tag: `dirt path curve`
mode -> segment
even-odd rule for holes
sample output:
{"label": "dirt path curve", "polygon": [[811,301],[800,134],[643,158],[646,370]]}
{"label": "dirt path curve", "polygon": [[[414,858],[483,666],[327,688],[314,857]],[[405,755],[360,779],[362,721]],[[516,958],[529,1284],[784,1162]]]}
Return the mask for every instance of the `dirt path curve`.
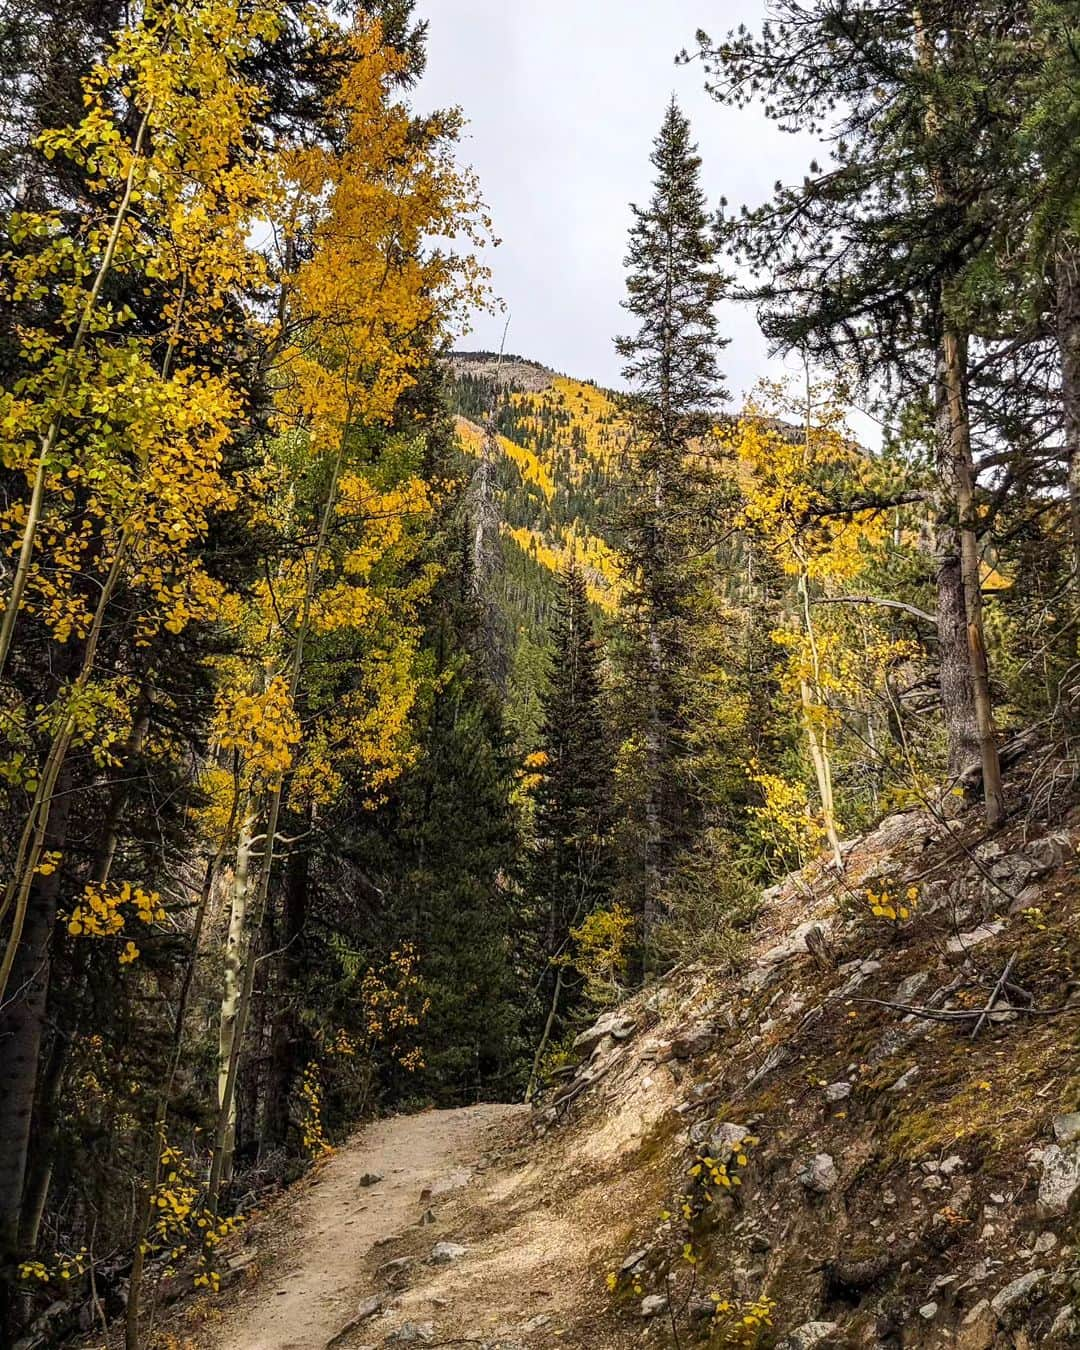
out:
{"label": "dirt path curve", "polygon": [[[295,1199],[286,1201],[274,1222],[280,1240],[256,1283],[239,1297],[216,1328],[209,1329],[202,1343],[210,1350],[322,1350],[352,1317],[359,1303],[374,1291],[365,1277],[364,1262],[374,1245],[401,1234],[417,1223],[425,1208],[420,1192],[432,1187],[436,1194],[467,1183],[473,1169],[522,1107],[496,1105],[480,1106],[390,1118],[367,1127],[329,1161],[316,1183]],[[382,1181],[362,1187],[364,1174],[378,1174]],[[260,1265],[267,1254],[259,1252]]]}

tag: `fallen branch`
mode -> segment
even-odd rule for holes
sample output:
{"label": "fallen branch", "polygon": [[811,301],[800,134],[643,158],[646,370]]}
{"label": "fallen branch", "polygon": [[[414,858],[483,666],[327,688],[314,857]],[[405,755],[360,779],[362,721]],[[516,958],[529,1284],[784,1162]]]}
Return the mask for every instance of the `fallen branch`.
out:
{"label": "fallen branch", "polygon": [[[871,998],[852,998],[852,1002],[879,1006],[927,1020],[946,1022],[956,1022],[982,1018],[986,1013],[986,1009],[952,1009],[938,1010]],[[1068,1011],[1080,1011],[1080,1004],[1063,1004],[1056,1008],[1049,1009],[1010,1006],[1010,1011],[1019,1014],[1038,1016],[1055,1016]]]}
{"label": "fallen branch", "polygon": [[992,1011],[996,1002],[1007,986],[1009,977],[1017,958],[1015,951],[1010,957],[1001,976],[996,983],[987,1003],[973,1029],[971,1039],[976,1039],[986,1020]]}

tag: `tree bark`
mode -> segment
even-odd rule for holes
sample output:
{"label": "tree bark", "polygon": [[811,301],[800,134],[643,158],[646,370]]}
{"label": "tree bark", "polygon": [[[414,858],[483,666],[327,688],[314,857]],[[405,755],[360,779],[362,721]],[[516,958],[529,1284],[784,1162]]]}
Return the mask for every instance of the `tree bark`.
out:
{"label": "tree bark", "polygon": [[[309,848],[303,847],[289,855],[284,876],[282,926],[279,939],[285,948],[281,955],[279,983],[275,999],[263,1133],[263,1147],[285,1146],[289,1125],[289,1104],[300,1066],[301,1029],[298,1023],[296,1002],[303,965],[303,934],[306,922],[311,854]],[[310,816],[303,828],[310,828]]]}
{"label": "tree bark", "polygon": [[947,326],[941,345],[940,369],[948,439],[942,451],[947,460],[943,466],[950,478],[959,526],[962,583],[966,626],[966,641],[974,709],[975,730],[981,767],[987,824],[993,829],[1003,821],[1005,813],[1004,797],[993,715],[983,618],[981,567],[974,499],[975,478],[967,406],[966,381],[967,340]]}
{"label": "tree bark", "polygon": [[241,990],[240,974],[244,964],[246,922],[251,890],[251,857],[256,814],[254,803],[250,799],[245,808],[238,838],[235,866],[230,895],[229,922],[225,946],[223,988],[219,1021],[218,1077],[219,1108],[227,1113],[221,1171],[223,1181],[227,1183],[231,1175],[236,1122],[235,1094],[226,1090],[237,1027]]}
{"label": "tree bark", "polygon": [[[20,1226],[35,1097],[51,969],[50,943],[56,918],[63,869],[59,867],[48,876],[38,876],[31,889],[20,940],[15,953],[5,1002],[0,1007],[0,1168],[0,1284],[0,1290],[11,1289],[6,1277],[22,1254],[20,1246]],[[66,765],[60,771],[44,844],[45,851],[64,850],[70,806],[71,771]],[[0,1333],[11,1311],[0,1304]],[[0,1291],[0,1301],[9,1296]]]}

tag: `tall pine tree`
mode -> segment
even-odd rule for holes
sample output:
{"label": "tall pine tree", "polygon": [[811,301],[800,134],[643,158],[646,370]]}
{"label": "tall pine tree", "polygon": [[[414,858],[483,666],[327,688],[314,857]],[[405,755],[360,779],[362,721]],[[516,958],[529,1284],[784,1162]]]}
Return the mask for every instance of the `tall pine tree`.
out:
{"label": "tall pine tree", "polygon": [[681,850],[690,845],[701,822],[687,774],[687,683],[695,649],[694,630],[703,617],[699,601],[712,524],[721,505],[704,446],[724,390],[716,358],[721,347],[714,310],[725,283],[717,270],[698,157],[688,120],[672,99],[650,157],[657,174],[649,206],[635,207],[629,245],[626,310],[638,321],[637,333],[616,340],[631,391],[627,408],[632,428],[628,501],[621,524],[627,582],[621,610],[620,664],[626,714],[627,775],[636,781],[629,798],[626,894],[639,914],[646,942],[663,908],[663,895]]}

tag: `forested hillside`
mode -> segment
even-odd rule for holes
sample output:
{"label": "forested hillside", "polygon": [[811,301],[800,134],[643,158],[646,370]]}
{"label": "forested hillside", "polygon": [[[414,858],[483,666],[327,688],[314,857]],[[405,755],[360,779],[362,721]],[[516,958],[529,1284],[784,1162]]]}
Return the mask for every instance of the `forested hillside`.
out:
{"label": "forested hillside", "polygon": [[[1074,1035],[1075,914],[996,875],[997,840],[1055,833],[1077,804],[1080,719],[1080,7],[1076,0],[774,1],[764,28],[698,38],[681,58],[717,102],[820,140],[827,163],[738,212],[707,198],[693,127],[673,97],[652,143],[650,195],[610,225],[610,251],[626,260],[617,391],[465,344],[470,320],[496,308],[484,190],[462,160],[463,112],[424,106],[428,29],[410,0],[337,5],[276,0],[29,1],[0,7],[0,1001],[0,1345],[172,1345],[158,1315],[182,1294],[218,1292],[225,1248],[271,1193],[318,1168],[356,1125],[388,1112],[515,1102],[569,1104],[594,1081],[577,1067],[597,1017],[632,995],[635,1026],[694,971],[736,1001],[745,969],[815,889],[839,910],[848,953],[878,928],[895,954],[949,940],[911,857],[880,874],[852,866],[853,840],[896,811],[912,811],[941,869],[961,857],[991,888],[961,910],[1013,949],[948,987],[938,1083],[959,1082],[978,1036],[1066,1115],[1079,1107],[1048,1027]],[[670,1267],[654,1268],[675,1343],[773,1345],[767,1286],[680,1331]],[[795,378],[764,380],[737,402],[727,386],[721,303],[747,305]],[[802,932],[797,953],[834,972],[839,953]],[[1019,1046],[1031,1018],[1043,1049],[1028,1075]],[[766,1050],[787,1024],[753,1005]],[[701,1259],[695,1227],[675,1262]]]}

